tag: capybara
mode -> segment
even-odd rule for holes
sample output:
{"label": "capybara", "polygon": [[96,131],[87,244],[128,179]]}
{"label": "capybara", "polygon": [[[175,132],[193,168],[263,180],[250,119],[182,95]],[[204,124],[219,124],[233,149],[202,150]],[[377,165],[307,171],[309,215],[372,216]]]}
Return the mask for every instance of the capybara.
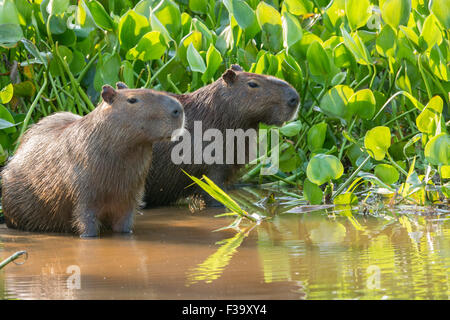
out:
{"label": "capybara", "polygon": [[54,232],[73,232],[85,237],[97,236],[100,229],[111,229],[115,232],[132,233],[133,217],[142,199],[145,183],[152,156],[152,146],[155,141],[169,140],[173,132],[184,126],[184,113],[182,105],[175,99],[166,94],[147,89],[133,89],[117,90],[106,84],[102,90],[103,101],[90,113],[83,117],[67,112],[56,113],[44,118],[27,130],[20,142],[19,148],[2,172],[2,205],[7,227],[31,231]]}
{"label": "capybara", "polygon": [[[221,131],[224,137],[226,129],[257,129],[260,122],[272,125],[280,125],[296,116],[299,103],[299,96],[295,89],[285,81],[271,76],[244,72],[240,66],[232,65],[218,80],[191,93],[172,96],[178,99],[184,107],[186,118],[186,128],[194,139],[193,129],[195,121],[201,121],[203,133],[206,129],[215,128]],[[228,183],[232,182],[236,172],[243,165],[229,164],[192,164],[174,164],[171,160],[171,150],[178,142],[159,142],[154,145],[153,152],[154,156],[148,177],[144,199],[148,207],[170,204],[200,190],[191,186],[187,188],[193,182],[182,172],[181,168],[191,175],[199,177],[206,175],[222,188]],[[220,204],[201,192],[204,197],[207,206],[216,206]]]}

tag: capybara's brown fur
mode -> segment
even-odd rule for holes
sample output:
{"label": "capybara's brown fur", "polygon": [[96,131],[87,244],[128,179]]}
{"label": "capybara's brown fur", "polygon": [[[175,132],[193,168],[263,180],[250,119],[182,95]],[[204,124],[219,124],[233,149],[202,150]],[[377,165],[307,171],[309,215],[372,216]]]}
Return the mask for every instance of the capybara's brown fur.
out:
{"label": "capybara's brown fur", "polygon": [[166,94],[147,89],[128,89],[117,91],[110,86],[104,85],[102,93],[103,101],[90,113],[83,117],[67,112],[57,113],[44,118],[34,125],[24,134],[17,151],[2,172],[2,205],[6,223],[8,227],[31,231],[54,232],[72,232],[85,236],[96,236],[100,227],[110,228],[115,232],[131,232],[134,214],[142,198],[146,177],[151,162],[153,142],[170,139],[173,131],[184,126],[184,113],[181,104],[175,99]]}
{"label": "capybara's brown fur", "polygon": [[[299,96],[295,89],[286,82],[275,77],[245,72],[238,65],[233,65],[216,81],[189,94],[174,95],[184,106],[186,118],[186,128],[193,140],[194,121],[202,121],[202,131],[212,128],[220,130],[225,138],[225,129],[257,129],[260,122],[272,125],[279,125],[295,116],[299,105]],[[181,169],[192,175],[199,177],[206,175],[221,187],[232,181],[234,174],[242,165],[230,164],[192,164],[184,164],[176,165],[171,160],[171,150],[178,142],[162,142],[155,144],[153,149],[154,155],[148,178],[145,199],[147,207],[169,204],[200,190],[192,187],[185,188],[193,182],[183,173]],[[219,204],[211,198],[203,194],[208,206]]]}

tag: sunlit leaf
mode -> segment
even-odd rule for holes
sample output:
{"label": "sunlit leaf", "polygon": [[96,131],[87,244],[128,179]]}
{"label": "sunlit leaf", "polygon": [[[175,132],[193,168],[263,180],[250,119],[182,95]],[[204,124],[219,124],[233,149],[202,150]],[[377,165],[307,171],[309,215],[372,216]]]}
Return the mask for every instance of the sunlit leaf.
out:
{"label": "sunlit leaf", "polygon": [[380,3],[380,7],[383,20],[393,28],[397,29],[399,25],[407,25],[407,24],[411,10],[411,0],[385,0]]}
{"label": "sunlit leaf", "polygon": [[434,133],[438,124],[443,108],[443,101],[440,96],[434,96],[429,102],[416,119],[417,128],[422,132],[430,134]]}
{"label": "sunlit leaf", "polygon": [[399,177],[399,173],[396,168],[391,165],[387,164],[379,164],[375,167],[374,172],[375,174],[380,180],[389,185],[393,184],[398,181]]}
{"label": "sunlit leaf", "polygon": [[7,103],[12,99],[14,90],[13,87],[14,86],[10,83],[2,89],[0,91],[0,103],[4,103],[3,104]]}
{"label": "sunlit leaf", "polygon": [[317,185],[321,185],[332,180],[337,179],[343,174],[343,166],[337,157],[333,156],[334,155],[317,154],[310,160],[308,164],[306,173],[309,180]]}
{"label": "sunlit leaf", "polygon": [[344,85],[337,85],[329,90],[323,97],[320,103],[320,109],[325,113],[331,116],[338,117],[343,119],[347,119],[351,116],[351,112],[348,107],[348,103],[350,98],[354,93],[352,89],[348,86]]}
{"label": "sunlit leaf", "polygon": [[450,29],[450,2],[447,0],[432,0],[434,1],[429,1],[429,6],[430,10],[435,16],[437,18],[444,28],[449,29]]}
{"label": "sunlit leaf", "polygon": [[284,47],[289,47],[296,43],[297,42],[302,39],[303,34],[301,26],[297,18],[288,12],[285,12],[282,17],[283,37],[283,41]]}
{"label": "sunlit leaf", "polygon": [[424,153],[426,158],[431,164],[436,165],[450,165],[450,136],[446,133],[442,133],[437,135],[428,141],[425,147]]}
{"label": "sunlit leaf", "polygon": [[359,91],[358,91],[351,96],[349,100],[348,107],[352,114],[358,114],[361,118],[366,119],[370,119],[374,116],[375,112],[376,102],[374,95],[370,89],[364,89]]}
{"label": "sunlit leaf", "polygon": [[260,2],[257,7],[256,12],[257,20],[260,26],[263,31],[263,41],[268,48],[273,52],[278,52],[281,48],[283,37],[281,16],[279,12],[273,7],[265,2]]}
{"label": "sunlit leaf", "polygon": [[96,24],[101,28],[105,30],[112,31],[113,31],[114,27],[114,23],[110,16],[99,2],[94,0],[94,1],[87,2],[87,5],[92,16]]}
{"label": "sunlit leaf", "polygon": [[128,50],[135,46],[144,35],[150,31],[150,26],[149,22],[146,17],[136,13],[132,10],[130,10],[120,18],[118,28],[118,36],[120,44],[123,49]]}
{"label": "sunlit leaf", "polygon": [[345,10],[347,18],[349,22],[350,27],[354,30],[364,26],[367,22],[371,14],[370,9],[370,0],[345,0]]}
{"label": "sunlit leaf", "polygon": [[391,140],[390,129],[384,126],[378,126],[366,132],[364,142],[365,147],[368,151],[369,155],[376,160],[383,160],[391,144]]}
{"label": "sunlit leaf", "polygon": [[138,59],[144,61],[148,61],[158,59],[164,54],[167,48],[164,42],[164,40],[160,32],[156,31],[152,31],[145,34],[139,41],[137,45],[129,50],[126,55],[126,59],[133,60]]}

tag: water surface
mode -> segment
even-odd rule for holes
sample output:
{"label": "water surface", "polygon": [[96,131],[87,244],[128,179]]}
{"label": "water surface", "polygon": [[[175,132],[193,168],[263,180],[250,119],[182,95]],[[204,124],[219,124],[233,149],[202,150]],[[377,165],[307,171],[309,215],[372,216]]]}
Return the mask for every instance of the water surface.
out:
{"label": "water surface", "polygon": [[171,208],[148,209],[137,217],[134,235],[120,235],[107,233],[96,239],[81,239],[74,235],[29,233],[9,229],[0,224],[0,261],[17,251],[28,250],[28,258],[23,265],[10,264],[0,271],[0,298],[17,299],[450,299],[450,215],[443,210],[433,212],[408,209],[374,213],[365,215],[357,211],[335,211],[328,209],[274,215],[272,219],[257,226],[241,224],[241,233],[234,230],[214,231],[231,223],[233,218],[215,218],[214,214],[226,212],[222,209],[204,210],[193,214],[186,208]]}

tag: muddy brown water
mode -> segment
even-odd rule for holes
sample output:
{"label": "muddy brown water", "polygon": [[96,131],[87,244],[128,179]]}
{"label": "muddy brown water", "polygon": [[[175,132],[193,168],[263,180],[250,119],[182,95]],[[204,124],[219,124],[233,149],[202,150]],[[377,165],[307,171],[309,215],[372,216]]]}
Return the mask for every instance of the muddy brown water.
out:
{"label": "muddy brown water", "polygon": [[450,298],[450,213],[443,211],[435,213],[419,211],[380,213],[366,215],[353,211],[336,212],[331,209],[308,212],[279,214],[255,227],[242,223],[240,233],[231,229],[212,232],[234,221],[230,218],[215,218],[214,214],[223,213],[224,209],[204,210],[193,214],[186,208],[171,207],[147,210],[137,217],[134,235],[103,234],[98,239],[81,239],[73,235],[31,233],[8,229],[0,224],[0,261],[20,250],[27,250],[28,257],[22,265],[10,264],[0,271],[0,299],[9,299],[446,299]]}

